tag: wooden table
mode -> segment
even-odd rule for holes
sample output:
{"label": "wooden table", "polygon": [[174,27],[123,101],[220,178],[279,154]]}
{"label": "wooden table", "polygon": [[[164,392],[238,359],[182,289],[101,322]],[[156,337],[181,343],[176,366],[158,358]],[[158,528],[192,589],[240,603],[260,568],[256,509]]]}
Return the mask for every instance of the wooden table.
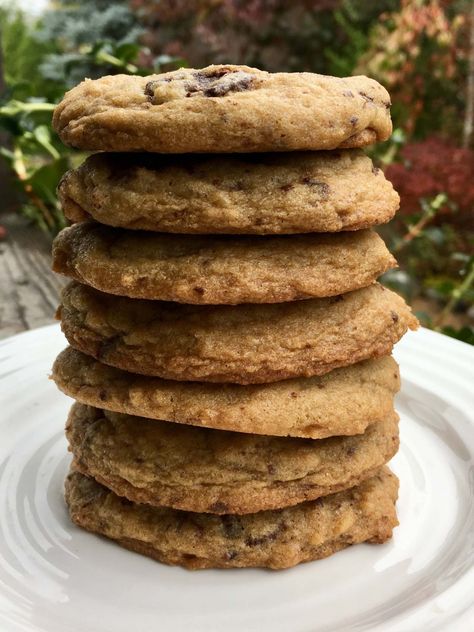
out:
{"label": "wooden table", "polygon": [[0,241],[0,339],[30,329],[42,326],[54,322],[54,315],[59,299],[60,288],[66,283],[65,279],[54,274],[50,269],[50,260],[51,240],[37,228],[30,225],[25,218],[17,214],[0,215],[0,224],[7,229],[7,237]]}

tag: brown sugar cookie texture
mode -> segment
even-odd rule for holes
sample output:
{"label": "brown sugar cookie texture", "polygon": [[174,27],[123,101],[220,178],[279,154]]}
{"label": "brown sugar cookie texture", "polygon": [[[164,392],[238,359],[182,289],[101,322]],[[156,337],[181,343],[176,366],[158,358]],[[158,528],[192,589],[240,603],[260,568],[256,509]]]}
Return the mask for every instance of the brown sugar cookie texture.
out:
{"label": "brown sugar cookie texture", "polygon": [[66,499],[72,520],[79,526],[117,541],[120,545],[164,563],[183,566],[190,569],[243,567],[288,568],[302,562],[323,558],[352,544],[363,542],[382,543],[391,537],[393,528],[398,524],[395,508],[398,491],[398,480],[385,466],[379,473],[355,487],[317,500],[278,510],[260,512],[243,516],[202,514],[136,504],[119,497],[92,479],[72,471],[66,482]]}
{"label": "brown sugar cookie texture", "polygon": [[183,382],[133,374],[111,367],[69,347],[60,354],[54,364],[52,377],[60,390],[81,403],[118,412],[193,425],[247,433],[302,437],[317,439],[335,435],[351,435],[361,433],[371,424],[387,417],[393,411],[393,397],[400,387],[398,366],[392,357],[384,357],[333,370],[325,375],[287,380],[259,385],[216,384],[193,382]]}
{"label": "brown sugar cookie texture", "polygon": [[245,66],[219,65],[198,70],[184,69],[147,77],[122,75],[108,76],[95,80],[86,80],[68,92],[54,112],[53,125],[64,143],[79,149],[113,151],[145,151],[163,153],[192,153],[199,152],[222,153],[328,149],[360,147],[388,139],[392,131],[389,94],[379,83],[364,76],[339,78],[306,73],[269,73]]}
{"label": "brown sugar cookie texture", "polygon": [[270,303],[336,295],[369,285],[380,275],[396,263],[380,237],[372,231],[326,235],[313,234],[270,237],[258,236],[218,236],[166,235],[116,229],[90,222],[63,229],[53,243],[53,270],[105,292],[133,298],[157,299],[192,304]]}
{"label": "brown sugar cookie texture", "polygon": [[77,404],[70,411],[66,430],[76,469],[92,477],[119,495],[135,502],[199,512],[243,514],[293,505],[352,487],[371,476],[395,454],[398,448],[398,417],[393,413],[387,419],[371,425],[364,434],[318,440],[245,434],[189,426],[131,416]]}
{"label": "brown sugar cookie texture", "polygon": [[277,234],[358,230],[390,221],[399,206],[399,197],[380,169],[376,169],[369,158],[360,150],[327,152],[308,152],[215,156],[203,155],[111,154],[101,153],[91,156],[78,168],[67,172],[61,181],[58,192],[64,213],[70,220],[77,222],[92,218],[105,225],[162,232],[193,233]]}
{"label": "brown sugar cookie texture", "polygon": [[270,305],[194,306],[112,296],[74,282],[64,289],[58,313],[63,331],[73,347],[106,363],[131,372],[180,380],[239,383],[244,384],[271,382],[292,377],[319,375],[338,367],[389,354],[394,344],[408,329],[417,327],[417,321],[401,297],[377,284],[341,296]]}

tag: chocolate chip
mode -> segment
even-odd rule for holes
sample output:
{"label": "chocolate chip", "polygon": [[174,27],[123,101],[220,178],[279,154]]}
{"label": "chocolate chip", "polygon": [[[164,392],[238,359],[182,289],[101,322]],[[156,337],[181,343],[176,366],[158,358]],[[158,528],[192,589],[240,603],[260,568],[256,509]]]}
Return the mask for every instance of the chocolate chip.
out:
{"label": "chocolate chip", "polygon": [[152,101],[154,94],[154,89],[156,85],[156,81],[151,81],[146,84],[144,92],[150,101]]}
{"label": "chocolate chip", "polygon": [[270,475],[274,475],[276,473],[276,469],[274,465],[275,464],[269,463],[267,466],[267,470]]}
{"label": "chocolate chip", "polygon": [[107,394],[105,390],[101,390],[99,393],[99,399],[102,401],[106,401],[107,399]]}
{"label": "chocolate chip", "polygon": [[353,456],[355,454],[356,450],[355,446],[350,446],[346,451],[347,456]]}
{"label": "chocolate chip", "polygon": [[391,317],[394,323],[397,323],[399,319],[399,318],[398,314],[394,311],[392,309],[391,313]]}
{"label": "chocolate chip", "polygon": [[218,79],[232,72],[230,68],[222,68],[204,71],[200,70],[196,71],[193,75],[198,81],[210,80],[214,79]]}
{"label": "chocolate chip", "polygon": [[310,177],[304,177],[301,181],[302,184],[309,186],[316,189],[321,199],[327,199],[330,192],[330,188],[328,184]]}
{"label": "chocolate chip", "polygon": [[232,75],[229,75],[222,79],[218,80],[216,84],[209,87],[207,90],[203,91],[204,96],[209,97],[218,97],[223,96],[230,92],[241,92],[249,89],[253,81],[253,76],[243,72],[239,72]]}
{"label": "chocolate chip", "polygon": [[233,539],[237,538],[241,535],[243,531],[243,527],[238,516],[232,515],[223,515],[221,518],[224,534],[226,538]]}
{"label": "chocolate chip", "polygon": [[285,192],[289,191],[294,188],[294,185],[290,183],[289,183],[280,187],[280,191],[281,190]]}
{"label": "chocolate chip", "polygon": [[197,293],[198,295],[203,296],[205,291],[202,287],[201,287],[198,286],[193,288],[193,291]]}
{"label": "chocolate chip", "polygon": [[244,91],[250,88],[254,78],[252,75],[244,71],[233,71],[229,69],[221,69],[208,72],[197,71],[193,76],[196,81],[197,86],[190,85],[188,89],[194,92],[198,91],[202,91],[203,95],[207,97],[218,97],[223,96],[230,92],[237,92]]}
{"label": "chocolate chip", "polygon": [[250,536],[246,538],[245,543],[247,547],[259,546],[265,543],[274,541],[277,537],[287,526],[283,523],[279,523],[276,528],[272,532],[256,537]]}
{"label": "chocolate chip", "polygon": [[373,103],[374,102],[374,98],[366,93],[362,91],[360,91],[359,94],[365,101]]}
{"label": "chocolate chip", "polygon": [[359,119],[357,118],[359,117],[353,116],[350,118],[350,122],[352,126],[355,126],[357,123]]}

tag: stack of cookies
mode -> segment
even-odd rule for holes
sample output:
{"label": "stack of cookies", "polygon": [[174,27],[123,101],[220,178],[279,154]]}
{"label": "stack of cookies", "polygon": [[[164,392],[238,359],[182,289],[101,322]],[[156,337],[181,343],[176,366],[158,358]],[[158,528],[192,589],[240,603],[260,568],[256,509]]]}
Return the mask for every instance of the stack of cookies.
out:
{"label": "stack of cookies", "polygon": [[390,355],[393,345],[416,321],[401,298],[375,282],[395,261],[371,226],[388,221],[398,208],[398,195],[359,147],[387,139],[391,132],[388,94],[378,83],[364,77],[337,78],[306,74],[271,74],[247,67],[213,66],[200,70],[185,69],[151,77],[115,76],[84,82],[66,94],[54,113],[54,125],[63,141],[76,148],[101,151],[64,176],[59,191],[64,213],[74,223],[57,237],[53,250],[53,269],[73,279],[64,292],[58,314],[70,345],[56,360],[52,376],[61,390],[75,399],[66,428],[74,463],[66,484],[66,499],[74,523],[163,562],[193,568],[255,566],[281,568],[324,557],[357,542],[385,542],[397,523],[395,504],[399,482],[385,465],[398,449],[398,420],[392,400],[399,387],[398,367]]}

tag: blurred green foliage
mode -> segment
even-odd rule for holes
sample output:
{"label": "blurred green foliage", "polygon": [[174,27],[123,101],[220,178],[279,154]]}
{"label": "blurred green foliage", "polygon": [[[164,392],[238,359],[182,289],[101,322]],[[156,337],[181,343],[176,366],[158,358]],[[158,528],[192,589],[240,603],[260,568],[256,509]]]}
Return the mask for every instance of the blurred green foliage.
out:
{"label": "blurred green foliage", "polygon": [[245,63],[273,71],[311,71],[341,76],[362,73],[375,77],[389,89],[393,102],[394,133],[390,141],[370,149],[370,154],[401,192],[401,210],[395,221],[379,229],[400,262],[400,268],[385,275],[384,282],[403,294],[414,306],[424,324],[469,343],[474,343],[474,262],[474,153],[467,123],[467,78],[469,71],[472,2],[468,0],[260,0],[85,0],[75,2],[60,0],[37,21],[28,21],[21,13],[0,9],[4,90],[0,97],[1,154],[11,167],[21,193],[23,213],[53,235],[64,223],[54,192],[63,172],[84,158],[62,146],[51,130],[51,111],[64,92],[84,78],[116,73],[147,74],[185,65],[183,59],[196,68],[211,63]]}
{"label": "blurred green foliage", "polygon": [[71,151],[59,142],[51,127],[51,117],[55,104],[68,89],[85,78],[117,73],[140,74],[176,67],[180,61],[168,56],[156,57],[146,68],[142,63],[142,57],[150,61],[150,53],[137,41],[142,29],[124,0],[84,0],[80,3],[59,2],[54,10],[47,11],[39,21],[28,21],[20,11],[0,9],[2,28],[1,51],[3,62],[3,81],[6,87],[0,97],[0,129],[4,130],[7,139],[0,148],[0,154],[8,163],[15,177],[22,201],[21,210],[42,229],[53,235],[66,224],[56,198],[56,187],[65,171],[80,162],[85,156]]}

